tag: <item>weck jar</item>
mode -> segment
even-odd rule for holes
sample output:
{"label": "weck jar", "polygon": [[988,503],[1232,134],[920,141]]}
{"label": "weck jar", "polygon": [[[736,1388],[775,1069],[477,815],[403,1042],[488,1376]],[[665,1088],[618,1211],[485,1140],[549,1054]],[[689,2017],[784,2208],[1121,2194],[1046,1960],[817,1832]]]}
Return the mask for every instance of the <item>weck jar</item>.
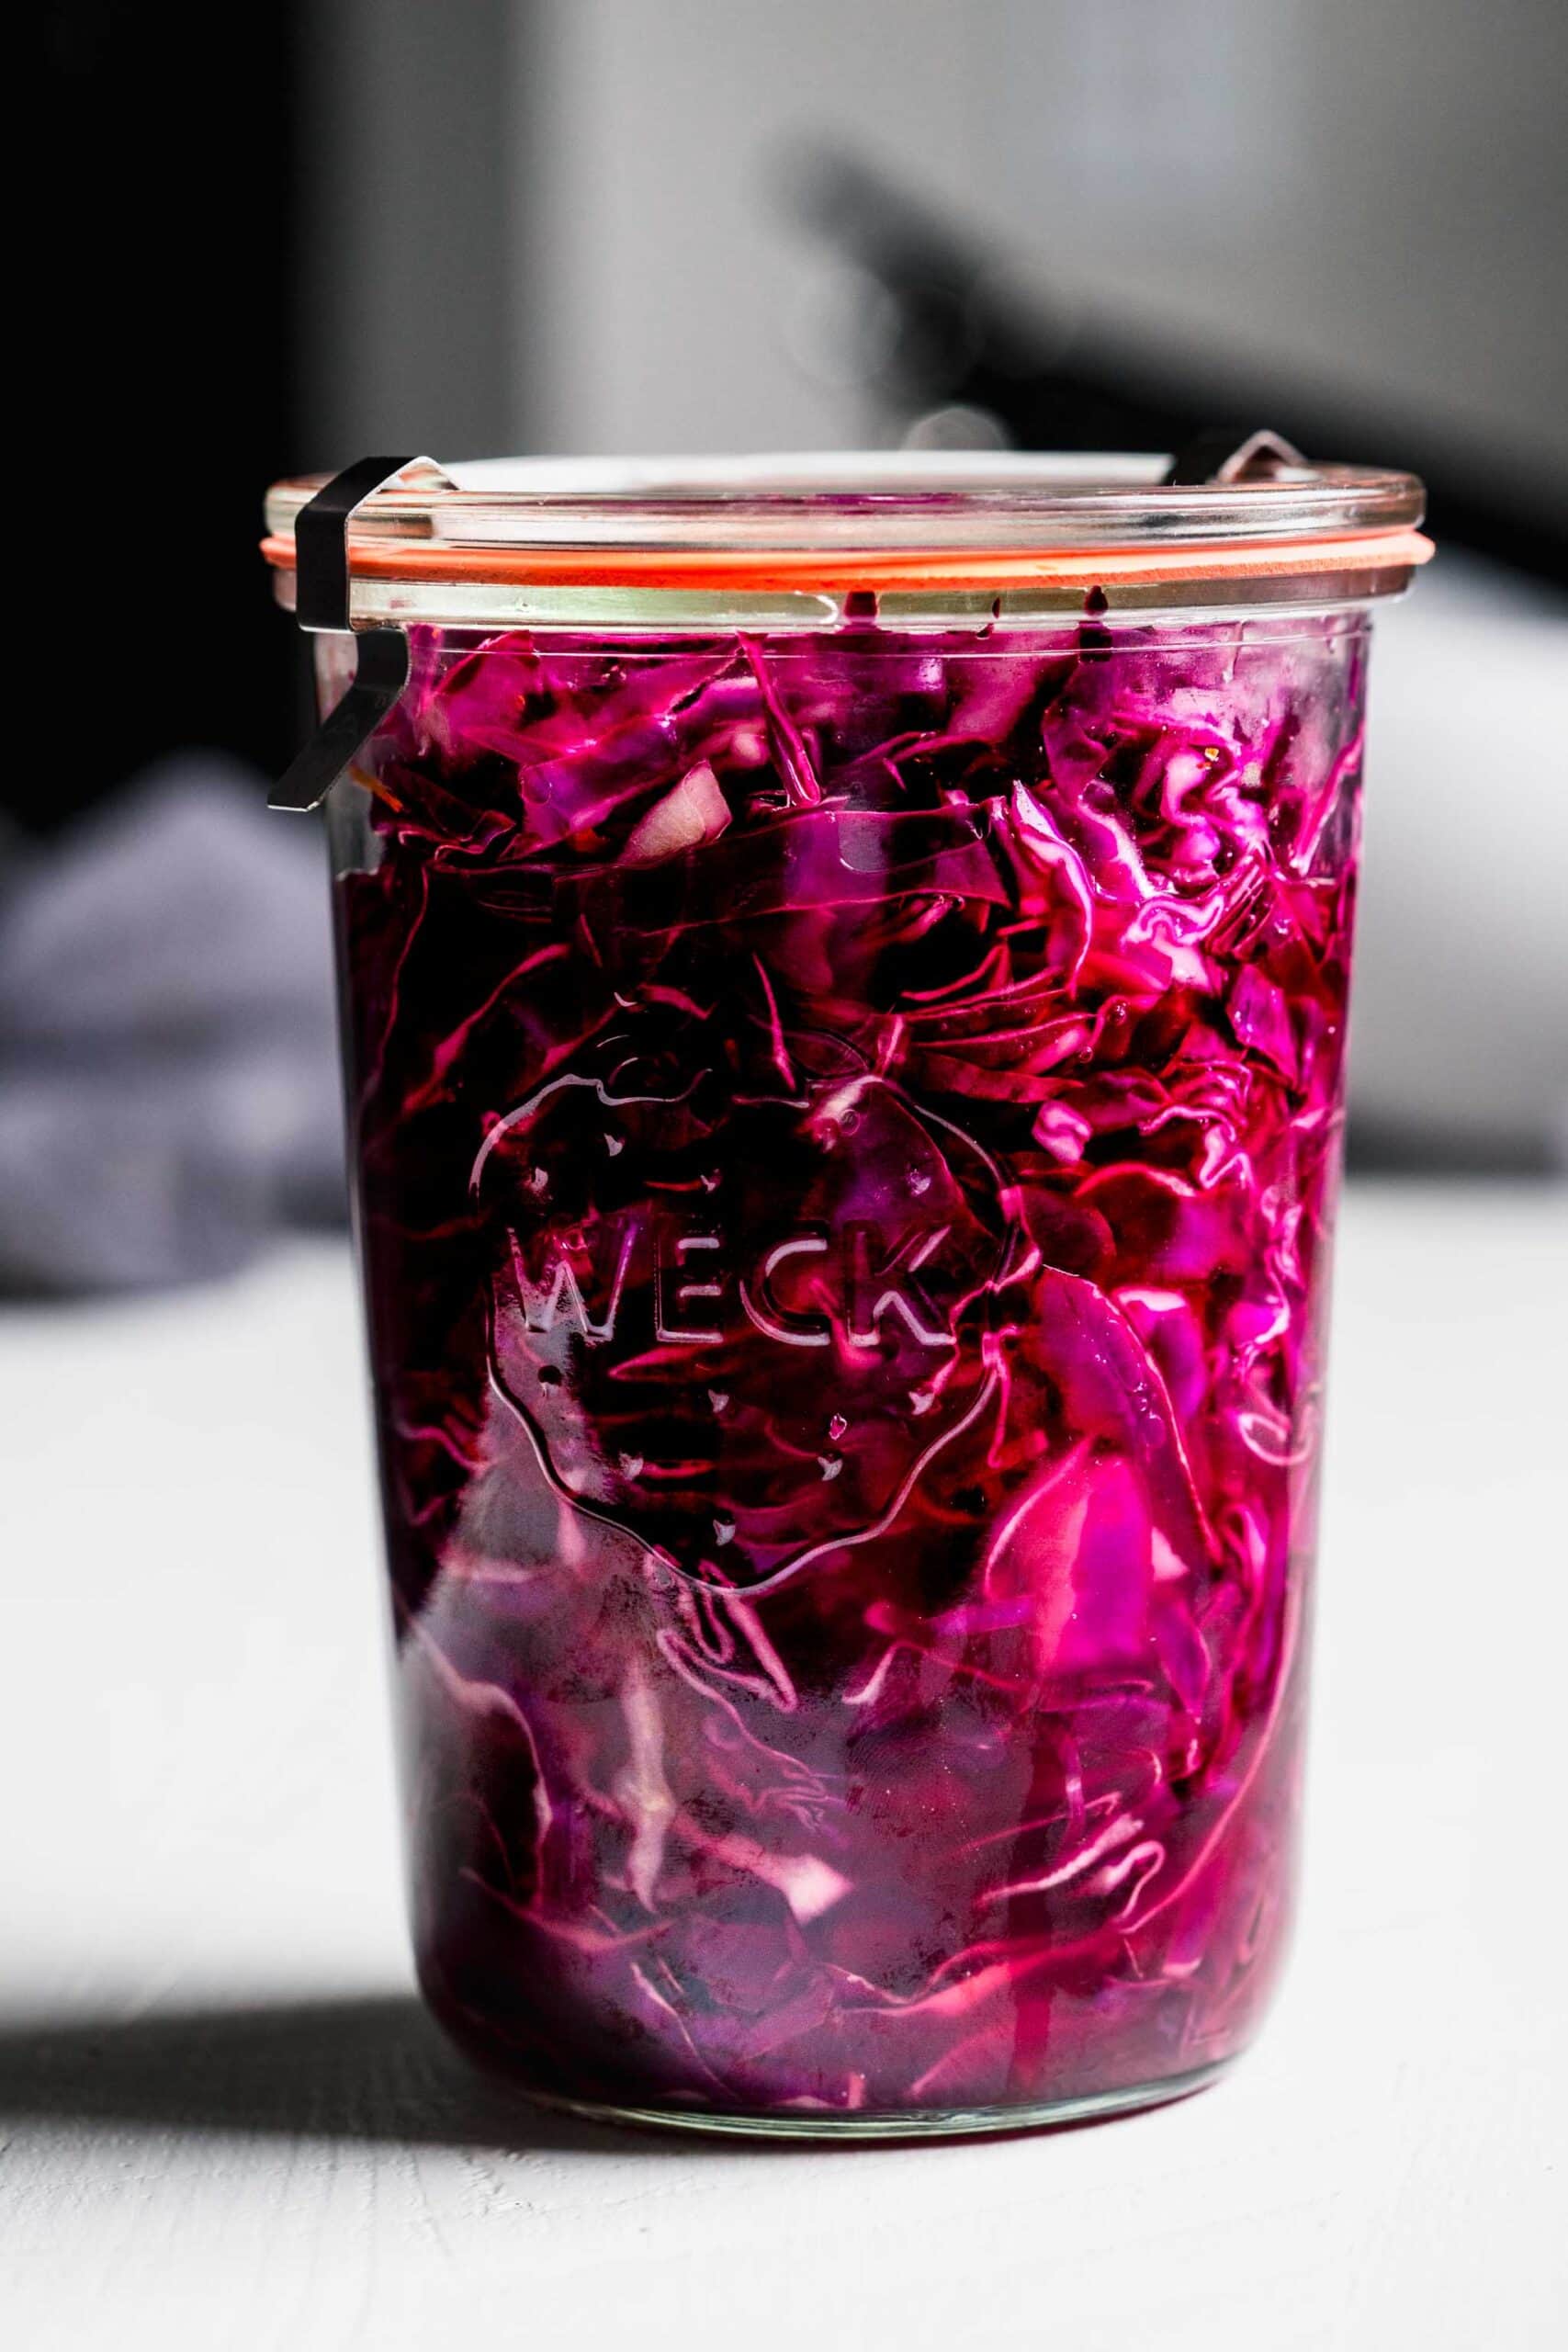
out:
{"label": "weck jar", "polygon": [[1428,553],[1409,477],[1306,463],[1264,435],[1212,476],[1139,458],[844,459],[644,467],[371,461],[310,507],[317,482],[274,489],[265,553],[314,636],[327,734],[294,805],[325,795],[333,870],[355,1207],[373,1368],[417,1962],[431,2007],[466,2049],[539,2098],[637,2120],[826,2137],[1013,2128],[1147,2104],[1208,2082],[1250,2038],[1280,1962],[1298,1820],[1330,1232],[1338,1171],[1370,607]]}

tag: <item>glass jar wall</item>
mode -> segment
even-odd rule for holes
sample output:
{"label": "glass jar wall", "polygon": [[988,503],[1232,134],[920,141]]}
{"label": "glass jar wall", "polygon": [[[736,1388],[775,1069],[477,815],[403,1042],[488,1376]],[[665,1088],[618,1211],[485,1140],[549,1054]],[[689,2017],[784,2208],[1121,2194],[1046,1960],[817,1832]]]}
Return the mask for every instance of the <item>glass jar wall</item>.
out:
{"label": "glass jar wall", "polygon": [[[546,2098],[693,2124],[820,2132],[969,2130],[1137,2104],[1202,2082],[1247,2041],[1276,1972],[1288,1910],[1298,1800],[1329,1231],[1337,1176],[1367,631],[1364,609],[1106,612],[999,624],[988,608],[910,627],[869,591],[843,594],[829,627],[411,627],[412,683],[330,799],[357,1216],[373,1354],[419,1967],[434,2008],[472,2052]],[[327,699],[344,684],[350,639],[320,638]]]}

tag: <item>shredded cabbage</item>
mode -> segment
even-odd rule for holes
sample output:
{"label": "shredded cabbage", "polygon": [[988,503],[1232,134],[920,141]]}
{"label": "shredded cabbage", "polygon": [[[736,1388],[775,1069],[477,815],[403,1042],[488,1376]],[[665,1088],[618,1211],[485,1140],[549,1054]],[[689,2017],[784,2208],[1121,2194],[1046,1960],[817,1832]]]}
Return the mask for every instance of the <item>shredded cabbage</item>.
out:
{"label": "shredded cabbage", "polygon": [[626,639],[415,631],[413,682],[333,809],[360,849],[338,884],[358,1190],[397,1625],[420,1968],[434,2007],[468,2044],[542,2091],[615,2104],[804,2118],[1024,2108],[1177,2080],[1231,2054],[1248,2035],[1280,1950],[1299,1766],[1304,1577],[1312,1550],[1326,1238],[1337,1170],[1365,636],[1360,619],[901,634],[860,613],[832,634]]}

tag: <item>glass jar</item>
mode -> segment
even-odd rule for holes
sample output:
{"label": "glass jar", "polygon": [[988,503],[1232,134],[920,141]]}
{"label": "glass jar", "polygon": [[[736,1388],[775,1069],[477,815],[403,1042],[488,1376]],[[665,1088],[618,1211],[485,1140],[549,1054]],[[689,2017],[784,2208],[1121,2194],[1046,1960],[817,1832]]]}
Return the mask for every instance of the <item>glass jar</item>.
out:
{"label": "glass jar", "polygon": [[[347,529],[348,614],[356,629],[407,632],[409,683],[330,792],[354,1184],[374,1374],[418,1965],[433,2009],[468,2051],[541,2098],[639,2120],[827,2137],[1012,2128],[1146,2104],[1204,2084],[1247,2041],[1278,1973],[1298,1816],[1330,1227],[1337,1180],[1369,608],[1427,552],[1408,478],[1275,463],[1261,480],[1166,487],[1155,460],[985,459],[668,470],[527,464],[414,472],[362,504]],[[304,483],[274,491],[267,548],[288,602]],[[325,705],[354,677],[355,635],[317,636]]]}

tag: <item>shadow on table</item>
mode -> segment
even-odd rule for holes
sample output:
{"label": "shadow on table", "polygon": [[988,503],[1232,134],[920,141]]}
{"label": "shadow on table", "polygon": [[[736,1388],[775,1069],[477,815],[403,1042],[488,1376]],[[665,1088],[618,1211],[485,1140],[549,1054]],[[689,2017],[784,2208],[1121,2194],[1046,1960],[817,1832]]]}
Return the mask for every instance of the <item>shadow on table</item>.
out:
{"label": "shadow on table", "polygon": [[[546,2110],[488,2084],[451,2051],[412,1996],[380,1996],[163,2014],[127,2020],[0,2022],[0,2115],[10,2119],[372,2143],[637,2156],[670,2152],[672,2140],[603,2127]],[[680,2144],[691,2154],[723,2153],[725,2143],[691,2133]]]}
{"label": "shadow on table", "polygon": [[[471,2069],[447,2043],[414,1996],[389,1995],[70,2021],[0,2019],[0,2126],[26,2121],[233,2135],[583,2155],[784,2158],[849,2154],[857,2143],[604,2126],[536,2105]],[[905,2141],[904,2152],[1000,2143],[1010,2133]],[[1034,2139],[1102,2131],[1131,2119],[1115,2115],[1066,2121]]]}

